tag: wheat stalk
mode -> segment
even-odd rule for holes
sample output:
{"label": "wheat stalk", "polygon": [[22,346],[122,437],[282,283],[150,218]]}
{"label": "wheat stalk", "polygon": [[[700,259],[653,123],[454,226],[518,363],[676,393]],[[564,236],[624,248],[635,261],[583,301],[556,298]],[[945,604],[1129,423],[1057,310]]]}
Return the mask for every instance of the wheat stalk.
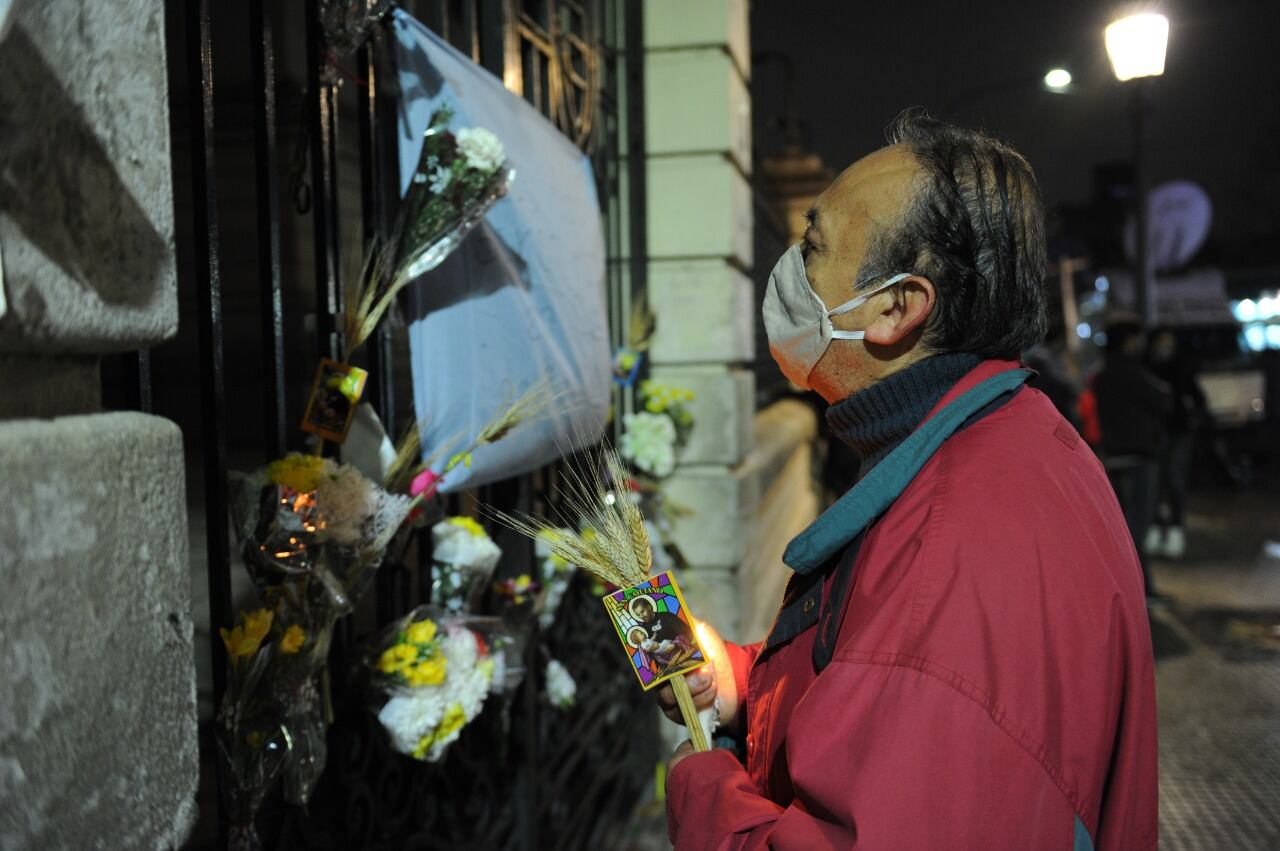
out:
{"label": "wheat stalk", "polygon": [[[642,513],[626,489],[627,475],[620,459],[611,447],[604,445],[594,453],[565,462],[564,498],[569,514],[577,516],[548,519],[524,513],[511,514],[486,505],[482,510],[496,521],[527,537],[545,540],[554,554],[615,586],[630,587],[647,580],[652,562],[652,552]],[[562,526],[590,528],[594,533],[563,531]]]}

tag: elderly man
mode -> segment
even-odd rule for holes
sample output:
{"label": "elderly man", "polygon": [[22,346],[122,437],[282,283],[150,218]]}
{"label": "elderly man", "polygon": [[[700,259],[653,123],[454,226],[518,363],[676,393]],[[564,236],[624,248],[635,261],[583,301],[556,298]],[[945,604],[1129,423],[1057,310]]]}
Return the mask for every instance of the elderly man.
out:
{"label": "elderly man", "polygon": [[[1043,208],[1031,168],[1017,152],[985,135],[909,113],[891,128],[891,144],[850,166],[814,203],[804,241],[784,254],[772,274],[763,310],[772,352],[786,376],[826,398],[831,429],[856,449],[864,462],[856,485],[789,545],[783,560],[794,570],[771,634],[759,645],[726,647],[713,671],[690,677],[700,707],[718,701],[722,731],[742,737],[746,765],[728,749],[694,755],[686,742],[671,759],[667,792],[670,835],[677,849],[1149,849],[1157,845],[1156,724],[1152,650],[1138,558],[1106,476],[1085,443],[1030,381],[1018,358],[1045,332]],[[677,719],[669,687],[659,697]]]}

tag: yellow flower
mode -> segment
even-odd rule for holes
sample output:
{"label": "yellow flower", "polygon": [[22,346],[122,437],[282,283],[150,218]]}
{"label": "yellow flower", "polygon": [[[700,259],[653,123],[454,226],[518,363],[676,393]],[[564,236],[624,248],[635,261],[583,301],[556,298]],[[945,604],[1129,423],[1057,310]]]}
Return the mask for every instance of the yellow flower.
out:
{"label": "yellow flower", "polygon": [[256,611],[241,614],[241,623],[229,630],[221,627],[219,631],[226,648],[233,661],[249,657],[256,653],[262,641],[270,630],[273,614],[270,610],[262,609]]}
{"label": "yellow flower", "polygon": [[268,476],[272,482],[289,488],[300,493],[308,493],[316,489],[324,472],[324,460],[321,456],[305,455],[293,453],[268,465]]}
{"label": "yellow flower", "polygon": [[295,624],[289,626],[280,640],[279,645],[281,652],[285,654],[293,654],[299,651],[306,641],[306,632],[299,626]]}
{"label": "yellow flower", "polygon": [[435,738],[439,740],[447,738],[466,724],[467,720],[465,713],[460,703],[454,703],[447,709],[439,727],[435,734]]}
{"label": "yellow flower", "polygon": [[399,671],[416,661],[418,654],[417,648],[410,644],[400,643],[389,648],[382,653],[377,666],[382,673],[391,674]]}
{"label": "yellow flower", "polygon": [[449,523],[465,530],[473,536],[478,538],[487,537],[487,533],[481,524],[472,518],[464,516],[456,516],[448,519]]}
{"label": "yellow flower", "polygon": [[409,685],[415,687],[438,685],[444,680],[447,666],[446,659],[442,656],[436,656],[406,668],[403,672]]}
{"label": "yellow flower", "polygon": [[411,643],[420,645],[429,643],[433,640],[437,633],[437,626],[432,620],[425,620],[411,624],[406,631],[407,640]]}

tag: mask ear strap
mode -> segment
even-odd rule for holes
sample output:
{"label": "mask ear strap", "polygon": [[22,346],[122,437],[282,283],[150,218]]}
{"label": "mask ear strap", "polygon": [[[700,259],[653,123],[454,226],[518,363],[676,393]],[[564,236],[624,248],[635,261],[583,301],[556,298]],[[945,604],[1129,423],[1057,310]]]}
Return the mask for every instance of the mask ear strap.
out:
{"label": "mask ear strap", "polygon": [[912,275],[913,273],[904,272],[896,274],[872,289],[866,291],[840,306],[829,311],[827,316],[833,316],[846,313],[857,308],[867,301],[870,297]]}

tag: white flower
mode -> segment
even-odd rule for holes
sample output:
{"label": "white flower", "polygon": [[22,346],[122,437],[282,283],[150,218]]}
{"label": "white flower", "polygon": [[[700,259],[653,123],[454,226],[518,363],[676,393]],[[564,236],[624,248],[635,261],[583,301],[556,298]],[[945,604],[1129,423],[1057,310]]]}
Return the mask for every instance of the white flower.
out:
{"label": "white flower", "polygon": [[452,172],[448,169],[442,166],[438,166],[430,173],[429,184],[430,191],[436,194],[442,194],[448,187],[452,177]]}
{"label": "white flower", "polygon": [[506,158],[504,149],[497,136],[485,128],[463,128],[456,133],[458,147],[471,167],[486,172],[494,171],[502,165]]}
{"label": "white flower", "polygon": [[668,475],[674,470],[676,430],[670,418],[664,415],[644,412],[624,416],[625,431],[619,443],[619,450],[622,456],[632,462],[640,469],[660,478]]}
{"label": "white flower", "polygon": [[423,687],[398,693],[392,696],[379,712],[378,718],[388,732],[397,751],[411,755],[421,738],[436,727],[443,718],[448,701],[444,689],[437,687]]}
{"label": "white flower", "polygon": [[553,659],[548,662],[546,669],[546,695],[548,700],[552,705],[565,710],[575,704],[576,697],[576,683],[565,667],[557,660]]}
{"label": "white flower", "polygon": [[432,558],[439,562],[464,569],[468,572],[483,574],[493,570],[501,556],[501,551],[488,535],[475,535],[467,528],[445,520],[432,527],[433,543]]}

